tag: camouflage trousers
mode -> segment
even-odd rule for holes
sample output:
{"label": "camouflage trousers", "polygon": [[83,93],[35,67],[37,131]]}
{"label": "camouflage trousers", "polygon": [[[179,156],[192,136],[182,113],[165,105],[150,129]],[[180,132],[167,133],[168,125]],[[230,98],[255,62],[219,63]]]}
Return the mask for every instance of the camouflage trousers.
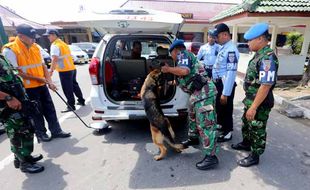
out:
{"label": "camouflage trousers", "polygon": [[216,117],[215,104],[216,96],[212,96],[212,97],[196,102],[192,102],[190,97],[188,114],[189,118],[189,130],[188,134],[190,138],[199,138],[201,143],[203,147],[203,151],[204,155],[214,155],[218,152],[217,139],[217,126]]}
{"label": "camouflage trousers", "polygon": [[271,108],[267,108],[261,107],[258,108],[256,113],[255,120],[251,121],[248,121],[245,116],[247,111],[250,106],[245,106],[244,111],[242,118],[243,125],[242,126],[242,132],[243,140],[245,143],[249,143],[251,147],[251,151],[255,154],[259,155],[263,154],[263,153],[265,149],[267,133],[266,132],[266,128],[267,122]]}
{"label": "camouflage trousers", "polygon": [[33,143],[34,133],[23,127],[27,124],[24,118],[20,117],[19,118],[19,114],[13,114],[7,119],[6,119],[4,123],[5,129],[10,140],[11,146],[11,150],[19,160],[24,160],[25,157],[30,156],[33,151]]}

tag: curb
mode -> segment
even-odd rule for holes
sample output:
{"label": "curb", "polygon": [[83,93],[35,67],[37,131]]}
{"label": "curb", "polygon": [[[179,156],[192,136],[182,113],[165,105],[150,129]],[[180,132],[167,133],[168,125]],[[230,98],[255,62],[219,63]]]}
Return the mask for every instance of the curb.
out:
{"label": "curb", "polygon": [[[274,93],[275,104],[279,105],[279,106],[285,110],[290,109],[294,109],[299,110],[303,112],[303,117],[307,119],[310,119],[310,110],[300,106],[296,105],[291,101],[284,98]],[[243,85],[243,80],[239,77],[237,75],[236,80],[236,82],[241,85]]]}

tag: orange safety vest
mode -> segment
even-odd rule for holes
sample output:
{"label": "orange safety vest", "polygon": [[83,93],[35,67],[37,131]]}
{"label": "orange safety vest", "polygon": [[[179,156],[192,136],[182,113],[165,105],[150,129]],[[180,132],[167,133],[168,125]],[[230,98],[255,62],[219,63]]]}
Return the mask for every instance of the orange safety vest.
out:
{"label": "orange safety vest", "polygon": [[[43,67],[43,62],[40,50],[36,44],[34,44],[29,48],[27,48],[25,44],[18,38],[20,37],[16,37],[15,41],[12,42],[5,45],[4,46],[3,48],[7,48],[11,49],[14,53],[16,57],[18,66],[18,69],[22,70],[25,73],[34,76],[38,77],[45,78]],[[25,88],[33,88],[45,85],[45,83],[30,79],[23,79],[23,84]]]}
{"label": "orange safety vest", "polygon": [[60,49],[60,56],[58,56],[58,60],[57,64],[56,69],[58,72],[64,72],[74,70],[76,69],[74,63],[73,58],[72,58],[70,50],[67,44],[58,38],[52,44],[56,46]]}

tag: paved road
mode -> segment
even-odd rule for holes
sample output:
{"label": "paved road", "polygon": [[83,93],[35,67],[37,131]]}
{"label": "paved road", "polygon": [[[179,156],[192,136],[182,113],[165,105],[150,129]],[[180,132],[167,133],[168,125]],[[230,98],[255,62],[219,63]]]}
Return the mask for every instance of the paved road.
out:
{"label": "paved road", "polygon": [[[158,162],[154,161],[153,156],[159,151],[152,143],[147,121],[127,121],[110,123],[112,127],[112,131],[104,136],[94,136],[91,130],[83,127],[81,123],[71,114],[59,114],[63,129],[72,132],[72,137],[68,139],[57,139],[50,142],[35,145],[35,153],[41,153],[45,156],[41,163],[46,167],[43,173],[34,175],[21,173],[14,168],[12,162],[12,156],[9,150],[9,142],[4,135],[0,136],[0,188],[6,190],[25,189],[34,190],[89,189],[112,190],[143,189],[203,190],[233,189],[270,189],[293,190],[305,190],[310,188],[310,128],[297,120],[290,119],[280,114],[275,109],[271,114],[268,132],[268,142],[266,152],[261,158],[261,165],[249,168],[237,167],[236,160],[246,155],[245,153],[232,150],[230,144],[241,140],[240,127],[240,120],[242,108],[241,100],[243,95],[242,89],[238,88],[236,95],[236,103],[234,116],[235,120],[235,130],[232,142],[221,144],[221,150],[219,154],[220,164],[216,169],[208,171],[200,171],[195,168],[195,163],[203,158],[198,149],[190,148],[179,154],[170,150],[166,159]],[[86,97],[89,96],[90,85],[87,65],[78,67],[78,80]],[[173,124],[179,139],[185,139],[184,124],[174,119]],[[91,122],[91,109],[89,105],[81,108],[77,111],[86,122]],[[58,97],[53,96],[58,112],[65,107]],[[53,80],[58,80],[56,75]]]}

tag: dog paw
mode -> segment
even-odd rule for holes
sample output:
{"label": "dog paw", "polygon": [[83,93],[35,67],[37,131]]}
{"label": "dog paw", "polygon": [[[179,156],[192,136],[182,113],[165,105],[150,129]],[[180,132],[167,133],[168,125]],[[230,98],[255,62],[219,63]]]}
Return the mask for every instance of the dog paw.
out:
{"label": "dog paw", "polygon": [[155,157],[154,155],[154,160],[158,161],[162,159],[162,156],[158,155],[156,155]]}
{"label": "dog paw", "polygon": [[182,151],[182,149],[176,149],[174,150],[178,153],[181,153]]}

